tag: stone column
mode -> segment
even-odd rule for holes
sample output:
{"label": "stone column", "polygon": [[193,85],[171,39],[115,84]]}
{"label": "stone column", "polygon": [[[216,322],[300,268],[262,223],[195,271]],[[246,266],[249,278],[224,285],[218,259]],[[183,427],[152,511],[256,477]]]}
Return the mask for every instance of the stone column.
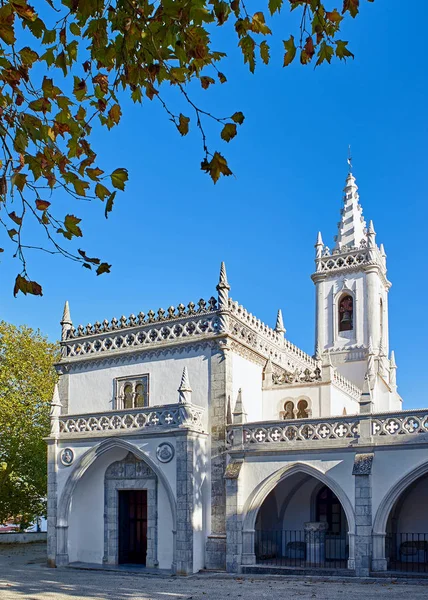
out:
{"label": "stone column", "polygon": [[187,433],[177,438],[176,445],[177,483],[177,517],[176,540],[176,573],[179,575],[189,575],[193,573],[193,526],[192,519],[194,508],[194,446],[195,440],[191,434]]}
{"label": "stone column", "polygon": [[354,567],[357,576],[362,577],[370,576],[372,552],[372,496],[371,473],[374,454],[370,453],[365,454],[355,454],[353,473],[355,477],[355,560],[354,565],[349,565],[350,568]]}
{"label": "stone column", "polygon": [[317,566],[325,562],[325,544],[326,532],[328,528],[328,523],[324,522],[305,522],[306,561],[308,565],[312,564]]}
{"label": "stone column", "polygon": [[48,476],[47,517],[47,562],[49,567],[56,567],[57,547],[57,537],[56,533],[57,519],[57,440],[48,440],[47,457],[48,462],[47,466]]}
{"label": "stone column", "polygon": [[227,410],[227,399],[232,396],[232,360],[227,337],[219,340],[219,346],[213,353],[211,357],[211,387],[209,421],[211,449],[211,532],[208,536],[206,550],[206,568],[211,569],[226,569],[226,489],[224,476],[226,468],[226,432]]}
{"label": "stone column", "polygon": [[227,466],[225,475],[226,485],[226,571],[235,573],[240,572],[241,567],[242,545],[242,532],[241,509],[238,498],[239,490],[239,476],[243,461],[241,458],[235,460],[231,460]]}

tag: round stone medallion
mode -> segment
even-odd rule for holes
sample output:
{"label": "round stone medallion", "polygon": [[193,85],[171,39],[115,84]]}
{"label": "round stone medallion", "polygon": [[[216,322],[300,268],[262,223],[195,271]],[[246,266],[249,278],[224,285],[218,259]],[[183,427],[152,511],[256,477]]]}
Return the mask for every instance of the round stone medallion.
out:
{"label": "round stone medallion", "polygon": [[156,451],[156,455],[158,460],[163,463],[167,463],[171,461],[173,459],[175,452],[174,448],[170,443],[166,442],[159,444]]}
{"label": "round stone medallion", "polygon": [[74,451],[70,448],[66,448],[64,449],[63,449],[60,455],[60,459],[63,465],[68,466],[69,466],[73,463],[74,457]]}

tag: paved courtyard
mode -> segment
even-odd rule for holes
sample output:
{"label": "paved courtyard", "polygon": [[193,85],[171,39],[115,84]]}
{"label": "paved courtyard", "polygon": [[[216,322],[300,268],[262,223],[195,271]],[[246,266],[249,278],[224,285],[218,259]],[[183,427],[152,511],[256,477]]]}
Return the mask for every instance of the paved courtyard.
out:
{"label": "paved courtyard", "polygon": [[117,600],[227,600],[242,598],[246,600],[273,600],[289,599],[350,600],[356,598],[367,600],[401,600],[405,594],[410,600],[426,599],[428,595],[428,582],[412,582],[334,581],[325,579],[262,577],[234,577],[203,574],[185,578],[146,576],[124,573],[65,569],[50,569],[45,566],[45,547],[42,543],[17,546],[0,546],[0,600],[98,600],[102,599]]}

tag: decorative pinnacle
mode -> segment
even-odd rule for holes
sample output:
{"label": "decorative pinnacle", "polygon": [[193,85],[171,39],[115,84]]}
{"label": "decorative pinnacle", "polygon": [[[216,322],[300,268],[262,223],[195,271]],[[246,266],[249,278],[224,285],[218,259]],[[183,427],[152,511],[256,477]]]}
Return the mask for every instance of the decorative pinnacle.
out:
{"label": "decorative pinnacle", "polygon": [[385,258],[386,256],[385,247],[384,249],[384,245],[385,244],[381,243],[379,248],[381,256]]}
{"label": "decorative pinnacle", "polygon": [[275,330],[277,333],[281,333],[284,334],[285,332],[284,322],[282,319],[282,310],[280,309],[278,309],[278,313],[276,317],[276,321]]}
{"label": "decorative pinnacle", "polygon": [[317,240],[315,246],[315,247],[319,246],[323,246],[324,245],[323,242],[321,232],[319,231],[317,236]]}
{"label": "decorative pinnacle", "polygon": [[315,358],[318,362],[319,361],[322,359],[322,355],[321,348],[319,343],[318,341],[316,345]]}
{"label": "decorative pinnacle", "polygon": [[226,262],[222,261],[220,271],[219,282],[217,286],[217,290],[224,288],[228,290],[230,290],[230,286],[227,279],[227,275],[226,270],[225,263]]}
{"label": "decorative pinnacle", "polygon": [[397,368],[396,362],[395,359],[395,352],[393,351],[391,351],[390,360],[390,368]]}
{"label": "decorative pinnacle", "polygon": [[376,233],[374,229],[373,221],[371,220],[370,220],[367,232],[368,235],[375,235]]}
{"label": "decorative pinnacle", "polygon": [[69,304],[68,299],[65,303],[64,308],[62,319],[60,323],[62,325],[72,325],[72,322],[70,314]]}
{"label": "decorative pinnacle", "polygon": [[189,377],[187,368],[186,365],[183,369],[183,371],[180,385],[178,389],[179,392],[192,392],[192,389],[190,385]]}
{"label": "decorative pinnacle", "polygon": [[247,418],[247,414],[246,414],[242,400],[242,391],[241,387],[238,391],[238,395],[233,412],[233,423],[242,424],[246,422]]}
{"label": "decorative pinnacle", "polygon": [[51,435],[55,435],[59,434],[60,430],[59,418],[61,414],[61,409],[62,405],[61,405],[59,393],[58,384],[55,385],[53,396],[51,403],[50,417],[51,419]]}

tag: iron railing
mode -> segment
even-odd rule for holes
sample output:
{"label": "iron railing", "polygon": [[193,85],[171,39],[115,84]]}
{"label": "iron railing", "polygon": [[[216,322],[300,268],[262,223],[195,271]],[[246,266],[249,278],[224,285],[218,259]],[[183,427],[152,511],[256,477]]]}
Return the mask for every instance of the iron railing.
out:
{"label": "iron railing", "polygon": [[317,535],[303,530],[255,530],[255,551],[257,564],[284,567],[307,568],[347,568],[347,561],[349,553],[348,535],[344,534],[334,534],[321,532]]}
{"label": "iron railing", "polygon": [[388,569],[394,571],[428,573],[428,533],[392,533],[386,535],[386,556],[388,559]]}

